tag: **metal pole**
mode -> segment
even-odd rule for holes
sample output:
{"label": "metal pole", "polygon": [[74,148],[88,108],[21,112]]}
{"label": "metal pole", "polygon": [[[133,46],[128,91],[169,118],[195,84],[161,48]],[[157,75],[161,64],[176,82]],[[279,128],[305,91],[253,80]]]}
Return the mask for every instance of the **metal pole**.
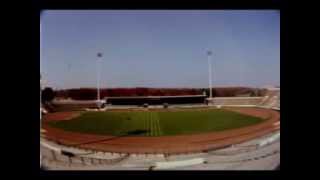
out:
{"label": "metal pole", "polygon": [[97,65],[97,100],[99,103],[100,99],[100,89],[99,84],[100,78],[99,75],[100,77],[100,73],[99,70],[100,72],[99,64],[99,60],[98,58]]}
{"label": "metal pole", "polygon": [[209,99],[212,99],[212,77],[211,62],[211,58],[210,58],[212,54],[212,52],[210,51],[207,52],[208,58],[208,64],[209,78],[209,92],[210,94]]}
{"label": "metal pole", "polygon": [[[42,90],[41,81],[41,73],[42,69],[41,66],[42,68],[41,63],[42,65],[41,61],[41,57],[42,53],[41,52],[42,48],[41,47],[42,45],[41,40],[42,42],[41,37],[42,37],[41,32],[42,34],[41,28],[42,30],[41,25],[41,21],[40,23],[40,138],[41,138],[41,134],[42,124],[41,126],[42,122],[41,124],[42,120],[42,116],[41,112],[42,114],[41,110],[42,112],[41,103]],[[40,169],[42,165],[42,158],[41,147],[40,149]],[[41,141],[41,139],[39,140]]]}
{"label": "metal pole", "polygon": [[97,65],[97,102],[100,109],[100,66],[99,62],[101,61],[100,58],[102,57],[102,53],[98,53],[97,56],[98,56]]}

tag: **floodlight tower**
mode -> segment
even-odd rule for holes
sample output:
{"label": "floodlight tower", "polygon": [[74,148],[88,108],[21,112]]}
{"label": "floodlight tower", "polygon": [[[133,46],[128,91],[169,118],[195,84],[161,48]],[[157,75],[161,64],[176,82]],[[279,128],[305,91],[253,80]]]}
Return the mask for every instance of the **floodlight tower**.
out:
{"label": "floodlight tower", "polygon": [[[41,99],[42,95],[41,91],[42,91],[41,74],[42,69],[41,66],[42,68],[41,64],[42,66],[41,60],[42,50],[41,46],[42,48],[42,37],[41,32],[42,34],[42,29],[41,20],[40,22],[40,137],[41,137],[42,121],[42,110]],[[41,148],[40,150],[40,169],[42,165],[42,157]],[[41,142],[41,139],[40,140]]]}
{"label": "floodlight tower", "polygon": [[208,50],[210,51],[207,51],[208,61],[208,73],[209,79],[208,77],[209,83],[209,94],[210,92],[209,98],[211,101],[212,97],[212,74],[211,59],[212,51]]}
{"label": "floodlight tower", "polygon": [[98,52],[100,53],[97,53],[98,60],[97,61],[97,102],[100,109],[100,66],[99,62],[100,62],[102,57],[102,53]]}

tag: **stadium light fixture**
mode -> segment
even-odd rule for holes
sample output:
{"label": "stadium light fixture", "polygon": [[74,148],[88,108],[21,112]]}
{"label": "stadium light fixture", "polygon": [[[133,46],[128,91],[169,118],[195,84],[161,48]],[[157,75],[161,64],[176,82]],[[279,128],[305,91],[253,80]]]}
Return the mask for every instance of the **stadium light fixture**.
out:
{"label": "stadium light fixture", "polygon": [[209,90],[210,96],[209,94],[209,99],[212,99],[212,72],[211,61],[212,51],[208,50],[210,51],[207,51],[208,61],[208,73],[209,79],[208,77],[209,83]]}

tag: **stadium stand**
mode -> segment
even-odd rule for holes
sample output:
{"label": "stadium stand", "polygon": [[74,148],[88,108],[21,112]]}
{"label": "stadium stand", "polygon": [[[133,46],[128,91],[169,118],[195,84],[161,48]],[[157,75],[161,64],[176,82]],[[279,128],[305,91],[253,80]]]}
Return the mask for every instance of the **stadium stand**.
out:
{"label": "stadium stand", "polygon": [[[162,109],[166,105],[167,107],[180,106],[200,106],[206,104],[216,106],[248,106],[246,107],[254,106],[266,108],[270,108],[278,110],[280,109],[280,88],[269,88],[264,96],[254,97],[215,97],[211,99],[207,98],[206,95],[193,95],[171,96],[139,96],[117,97],[107,97],[101,102],[104,108],[130,108],[140,106],[141,108],[144,104],[148,104],[148,106],[156,107],[158,104]],[[66,111],[74,111],[96,109],[98,108],[98,104],[96,100],[55,100],[49,105],[44,106],[49,112]]]}
{"label": "stadium stand", "polygon": [[255,106],[259,104],[261,102],[262,98],[263,97],[216,97],[212,99],[212,104],[216,106]]}
{"label": "stadium stand", "polygon": [[179,161],[162,162],[156,162],[154,167],[151,169],[167,169],[180,167],[189,166],[200,164],[201,164],[205,162],[203,158],[194,158],[196,159],[191,159]]}
{"label": "stadium stand", "polygon": [[[92,152],[90,153],[81,149],[77,150],[73,149],[75,156],[67,156],[60,152],[63,150],[71,151],[70,147],[66,147],[59,145],[54,145],[49,142],[45,143],[41,143],[41,150],[44,155],[43,158],[43,167],[46,169],[68,169],[72,170],[83,169],[113,169],[117,170],[121,169],[154,170],[176,169],[187,170],[194,170],[199,169],[203,170],[208,169],[222,170],[227,169],[231,170],[252,169],[274,168],[278,167],[278,163],[273,163],[275,159],[279,158],[280,149],[279,132],[276,132],[263,137],[220,150],[216,150],[211,152],[194,154],[189,154],[171,155],[167,158],[160,154],[158,155],[133,155],[113,153]],[[269,142],[261,146],[257,146],[260,142],[267,141]]]}
{"label": "stadium stand", "polygon": [[45,143],[41,143],[41,150],[43,155],[42,158],[45,164],[52,166],[59,167],[71,166],[80,167],[86,166],[107,165],[111,165],[119,163],[129,157],[129,154],[125,154],[121,155],[117,154],[110,155],[110,154],[106,155],[100,154],[89,155],[83,154],[75,154],[68,151],[65,151],[65,152],[61,149],[50,145]]}
{"label": "stadium stand", "polygon": [[63,111],[81,111],[86,109],[87,108],[98,108],[98,104],[96,100],[83,101],[77,100],[54,100],[52,103],[51,108],[54,112]]}
{"label": "stadium stand", "polygon": [[218,106],[216,107],[227,106],[235,106],[254,107],[259,107],[271,109],[280,110],[280,88],[269,88],[271,89],[267,89],[265,96],[255,97],[215,97],[211,99],[207,98],[206,100],[208,101],[209,105]]}
{"label": "stadium stand", "polygon": [[181,96],[144,96],[124,97],[109,97],[105,98],[107,103],[109,104],[116,105],[144,105],[142,104],[156,105],[171,104],[185,104],[189,103],[194,104],[203,104],[205,101],[206,96],[204,95],[183,95]]}
{"label": "stadium stand", "polygon": [[268,90],[266,94],[262,100],[257,106],[260,107],[273,109],[280,110],[280,89],[278,88],[277,88],[268,89]]}

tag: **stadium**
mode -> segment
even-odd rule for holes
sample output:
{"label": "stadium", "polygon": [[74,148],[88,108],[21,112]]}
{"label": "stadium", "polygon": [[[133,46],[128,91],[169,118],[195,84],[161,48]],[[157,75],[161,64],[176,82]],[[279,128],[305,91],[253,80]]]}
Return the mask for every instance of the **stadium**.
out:
{"label": "stadium", "polygon": [[268,88],[263,96],[255,97],[217,97],[209,98],[203,95],[157,96],[109,97],[102,99],[100,108],[96,101],[81,100],[55,100],[50,107],[46,107],[46,111],[43,115],[43,120],[41,136],[41,164],[44,169],[99,170],[198,170],[209,169],[213,170],[270,169],[276,169],[280,162],[280,88]]}
{"label": "stadium", "polygon": [[49,10],[41,16],[40,29],[40,169],[45,170],[134,170],[141,171],[180,170],[280,170],[280,164],[280,43],[279,13],[271,11],[206,11],[190,10],[182,11],[168,10],[146,11],[141,10],[61,11]]}

